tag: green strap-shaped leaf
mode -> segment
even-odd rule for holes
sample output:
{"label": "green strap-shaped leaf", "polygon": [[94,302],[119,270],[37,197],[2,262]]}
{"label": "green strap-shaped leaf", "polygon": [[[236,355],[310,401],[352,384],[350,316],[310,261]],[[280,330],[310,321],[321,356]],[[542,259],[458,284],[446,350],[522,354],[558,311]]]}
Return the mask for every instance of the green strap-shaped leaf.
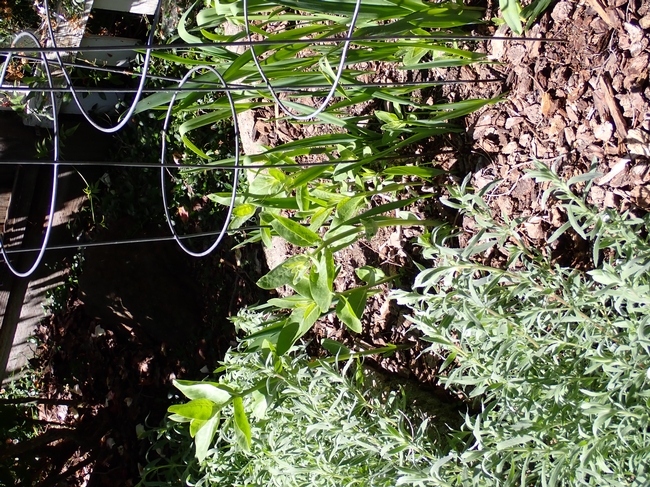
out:
{"label": "green strap-shaped leaf", "polygon": [[301,212],[308,211],[310,206],[309,191],[306,185],[304,185],[296,189],[296,201]]}
{"label": "green strap-shaped leaf", "polygon": [[336,355],[341,354],[348,355],[352,352],[350,349],[340,342],[326,338],[323,339],[321,344],[323,348],[331,353],[331,354]]}
{"label": "green strap-shaped leaf", "polygon": [[415,166],[397,166],[395,167],[388,168],[383,171],[383,174],[391,176],[403,175],[410,176],[415,176],[423,178],[432,178],[447,172],[443,170],[436,168],[431,167]]}
{"label": "green strap-shaped leaf", "polygon": [[520,16],[521,12],[521,8],[519,2],[516,0],[499,0],[499,5],[503,18],[507,24],[515,34],[520,35],[523,33],[523,29]]}
{"label": "green strap-shaped leaf", "polygon": [[306,247],[315,245],[321,242],[321,239],[318,234],[294,221],[288,218],[278,215],[274,215],[274,219],[271,224],[276,233],[290,243],[300,247]]}

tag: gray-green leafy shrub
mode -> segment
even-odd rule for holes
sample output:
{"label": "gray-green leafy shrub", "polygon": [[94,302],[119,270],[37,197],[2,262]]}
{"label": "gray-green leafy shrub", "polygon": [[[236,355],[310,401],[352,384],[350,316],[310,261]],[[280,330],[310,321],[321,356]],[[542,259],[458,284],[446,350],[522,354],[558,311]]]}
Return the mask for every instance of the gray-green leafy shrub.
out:
{"label": "gray-green leafy shrub", "polygon": [[169,408],[173,413],[164,427],[152,433],[151,461],[143,470],[142,486],[171,484],[253,486],[393,486],[405,483],[412,474],[424,475],[438,459],[440,446],[437,433],[426,415],[414,412],[403,392],[368,387],[369,380],[353,358],[342,364],[342,368],[325,361],[313,361],[296,347],[290,355],[277,356],[268,343],[254,352],[229,351],[220,370],[224,374],[215,382],[176,381],[177,385],[192,401]]}
{"label": "gray-green leafy shrub", "polygon": [[[570,229],[591,244],[595,269],[586,272],[553,264],[550,248],[537,249],[526,244],[519,233],[521,220],[495,221],[483,197],[488,187],[474,194],[468,186],[468,178],[459,188],[452,188],[448,204],[476,221],[478,229],[465,248],[450,246],[452,234],[442,229],[420,240],[426,256],[434,262],[417,276],[413,285],[418,292],[394,292],[398,302],[411,308],[413,321],[432,350],[445,360],[440,369],[442,383],[476,403],[480,413],[468,417],[457,437],[461,442],[445,467],[455,471],[460,464],[462,477],[448,478],[450,485],[598,485],[649,485],[650,447],[650,311],[650,245],[647,232],[648,218],[637,218],[628,213],[593,208],[574,192],[575,185],[590,183],[599,175],[593,171],[566,181],[542,164],[528,176],[551,185],[543,196],[543,203],[553,201],[562,206],[569,221],[550,237],[551,242]],[[505,269],[480,265],[475,258],[494,246],[508,257]]]}

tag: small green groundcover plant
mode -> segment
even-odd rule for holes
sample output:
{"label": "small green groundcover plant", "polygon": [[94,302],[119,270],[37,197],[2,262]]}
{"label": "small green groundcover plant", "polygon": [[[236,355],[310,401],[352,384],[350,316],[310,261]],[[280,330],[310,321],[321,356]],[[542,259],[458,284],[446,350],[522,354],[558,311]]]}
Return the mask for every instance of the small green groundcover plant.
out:
{"label": "small green groundcover plant", "polygon": [[[648,219],[591,208],[575,191],[575,185],[589,185],[598,176],[594,171],[565,181],[547,167],[540,165],[528,176],[550,185],[543,196],[544,203],[555,202],[562,206],[569,220],[548,239],[558,240],[564,232],[573,232],[591,244],[594,267],[589,272],[559,266],[552,261],[550,247],[536,249],[525,244],[518,231],[523,220],[495,221],[484,199],[487,188],[474,193],[466,180],[443,201],[476,221],[478,230],[465,248],[455,248],[452,232],[441,226],[419,239],[432,267],[423,266],[410,292],[394,291],[394,298],[412,310],[410,319],[441,360],[439,381],[465,399],[469,406],[462,425],[409,408],[410,399],[398,391],[383,391],[364,383],[363,366],[345,348],[338,347],[339,361],[313,361],[297,346],[280,356],[268,340],[250,339],[228,354],[215,382],[175,382],[189,402],[172,406],[165,426],[148,434],[153,442],[141,485],[313,485],[578,486],[645,486],[649,484],[650,432],[649,288],[650,248],[647,233]],[[480,264],[476,258],[494,246],[509,259],[501,269]],[[244,311],[240,320],[249,336],[264,326],[266,318]]]}

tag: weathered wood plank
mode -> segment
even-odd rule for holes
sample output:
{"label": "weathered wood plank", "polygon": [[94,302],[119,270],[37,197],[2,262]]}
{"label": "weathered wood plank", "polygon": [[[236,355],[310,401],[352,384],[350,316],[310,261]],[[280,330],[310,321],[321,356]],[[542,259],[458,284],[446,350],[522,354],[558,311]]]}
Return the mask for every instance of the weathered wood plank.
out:
{"label": "weathered wood plank", "polygon": [[157,0],[94,0],[94,8],[102,9],[106,10],[127,12],[137,14],[152,15],[154,14],[158,4]]}

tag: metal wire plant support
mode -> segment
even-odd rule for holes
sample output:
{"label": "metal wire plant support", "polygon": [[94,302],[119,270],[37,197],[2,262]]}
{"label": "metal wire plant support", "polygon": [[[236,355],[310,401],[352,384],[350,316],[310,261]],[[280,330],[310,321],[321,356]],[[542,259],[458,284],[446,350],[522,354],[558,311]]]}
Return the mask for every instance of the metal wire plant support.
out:
{"label": "metal wire plant support", "polygon": [[[91,66],[76,62],[67,62],[62,59],[62,52],[81,51],[88,52],[109,50],[115,52],[134,49],[122,46],[70,48],[57,46],[49,11],[49,2],[45,0],[46,26],[51,47],[42,47],[34,35],[29,33],[18,34],[10,47],[0,49],[5,58],[0,77],[0,89],[15,92],[32,92],[49,93],[52,106],[53,136],[53,157],[51,161],[2,161],[1,164],[51,164],[53,168],[53,182],[46,230],[40,249],[26,248],[8,251],[0,238],[0,251],[12,273],[20,277],[28,277],[36,270],[46,250],[160,241],[175,240],[182,250],[191,256],[202,257],[213,251],[219,244],[228,230],[237,192],[237,184],[240,171],[272,167],[272,164],[240,166],[239,132],[236,107],[231,92],[262,92],[261,86],[226,82],[221,74],[211,66],[203,65],[192,67],[182,79],[149,75],[152,52],[184,48],[243,46],[250,50],[253,61],[269,96],[288,117],[300,121],[311,120],[323,112],[331,102],[338,89],[349,87],[420,86],[503,81],[498,79],[464,81],[460,80],[429,81],[422,83],[343,83],[341,79],[351,43],[355,41],[399,40],[410,39],[425,40],[478,40],[515,39],[484,36],[463,36],[442,34],[402,36],[381,35],[353,37],[362,0],[356,0],[346,36],[339,38],[326,37],[318,39],[318,43],[343,44],[336,74],[330,85],[316,84],[294,87],[274,87],[261,64],[254,46],[272,46],[288,42],[265,39],[256,42],[252,38],[248,10],[248,0],[243,0],[246,40],[215,43],[179,43],[159,45],[154,43],[154,33],[160,17],[162,0],[158,3],[146,44],[142,49],[145,54],[137,88],[76,88],[66,68],[92,69],[102,72],[137,75],[131,71],[123,69]],[[160,162],[162,199],[165,216],[171,233],[170,237],[125,240],[101,243],[48,246],[56,203],[59,165],[102,165],[140,167],[151,167],[151,164],[122,162],[104,163],[59,160],[59,122],[56,110],[55,94],[69,93],[85,119],[96,129],[105,133],[116,133],[128,123],[144,92],[150,93],[159,92],[172,94],[162,128],[163,133]],[[224,170],[233,172],[231,197],[224,224],[219,231],[180,236],[175,230],[168,208],[165,187],[165,171],[180,166],[166,162],[166,145],[165,140],[174,103],[178,95],[189,91],[199,93],[224,93],[231,110],[235,132],[235,164],[185,165],[180,168],[200,168],[204,170]],[[79,97],[79,92],[92,93],[135,93],[132,102],[117,124],[111,127],[102,127],[89,116],[82,106]],[[48,82],[46,87],[16,86],[6,87],[5,82],[8,67],[14,58],[41,63]],[[327,90],[327,94],[314,111],[304,115],[295,115],[279,99],[278,92],[302,93],[311,97],[315,92],[307,90]],[[35,251],[39,252],[32,266],[25,272],[18,271],[9,262],[9,254]],[[183,240],[208,236],[216,237],[214,242],[203,252],[195,252],[183,245]],[[209,70],[219,79],[219,83],[194,82],[191,77],[200,70]],[[54,86],[50,65],[54,64],[63,73],[65,87]],[[177,87],[147,88],[146,83],[149,78],[177,83]],[[313,39],[291,39],[292,44],[312,44]],[[556,41],[558,39],[543,39],[521,38],[527,42]],[[336,161],[301,164],[301,167],[320,164],[335,165]],[[28,38],[31,46],[18,45]],[[240,231],[261,227],[243,227]]]}

